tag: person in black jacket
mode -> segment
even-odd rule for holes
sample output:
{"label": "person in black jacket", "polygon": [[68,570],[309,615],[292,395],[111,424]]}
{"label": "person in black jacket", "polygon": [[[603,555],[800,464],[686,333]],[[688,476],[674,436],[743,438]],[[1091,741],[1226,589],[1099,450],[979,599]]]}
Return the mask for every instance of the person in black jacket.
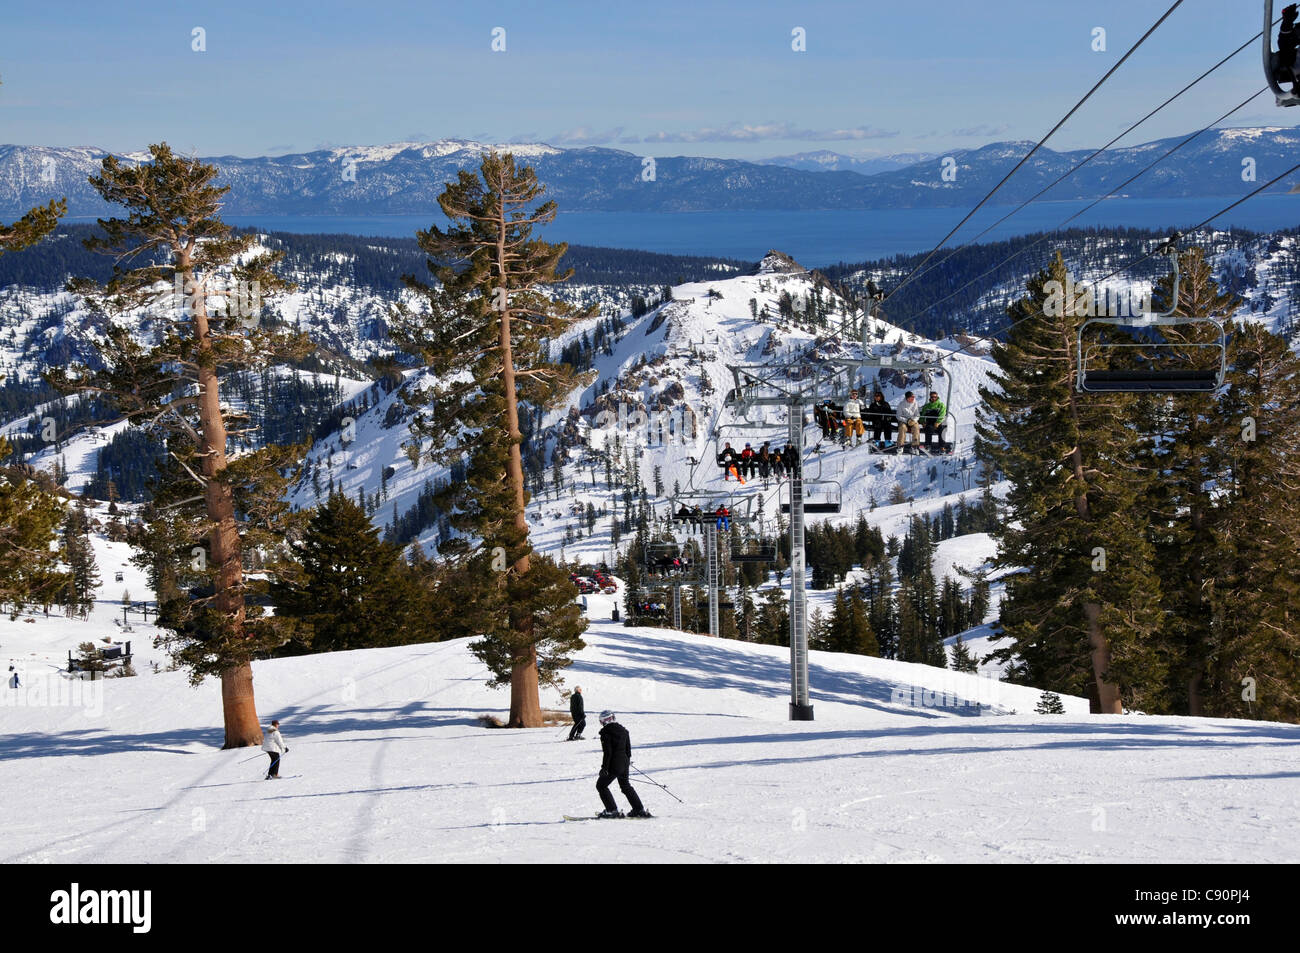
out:
{"label": "person in black jacket", "polygon": [[886,401],[882,392],[878,390],[874,394],[873,399],[866,409],[865,414],[873,443],[881,443],[888,440],[891,434],[895,418],[895,411],[890,404]]}
{"label": "person in black jacket", "polygon": [[783,461],[786,470],[792,477],[800,475],[800,456],[793,446],[787,443],[782,453]]}
{"label": "person in black jacket", "polygon": [[582,733],[586,725],[584,703],[580,688],[576,685],[570,699],[570,710],[573,722],[573,727],[568,737],[568,741],[582,740]]}
{"label": "person in black jacket", "polygon": [[599,715],[602,726],[600,731],[603,753],[602,767],[596,787],[605,809],[597,816],[604,818],[615,818],[624,816],[618,811],[616,801],[608,789],[614,780],[618,781],[620,789],[632,807],[628,816],[636,818],[650,817],[629,781],[629,772],[631,765],[631,754],[630,737],[626,729],[616,722],[615,714],[607,709]]}
{"label": "person in black jacket", "polygon": [[729,481],[733,471],[740,478],[738,466],[739,462],[739,456],[728,441],[724,448],[717,456],[717,460],[719,467],[724,471],[724,481]]}

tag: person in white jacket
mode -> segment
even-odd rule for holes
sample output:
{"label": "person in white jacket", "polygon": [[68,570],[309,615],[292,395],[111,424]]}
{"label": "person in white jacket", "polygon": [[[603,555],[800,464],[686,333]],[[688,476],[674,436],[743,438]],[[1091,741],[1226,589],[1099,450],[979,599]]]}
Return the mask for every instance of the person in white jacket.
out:
{"label": "person in white jacket", "polygon": [[285,745],[279,729],[279,720],[273,720],[268,728],[264,730],[264,739],[261,748],[270,756],[270,763],[266,780],[279,779],[279,769],[281,754],[287,753],[288,749]]}
{"label": "person in white jacket", "polygon": [[917,402],[913,392],[908,391],[903,402],[899,406],[896,414],[899,424],[897,443],[900,447],[905,447],[907,443],[905,435],[910,433],[912,437],[912,453],[920,443],[920,428],[919,423],[921,411],[921,405]]}
{"label": "person in white jacket", "polygon": [[862,405],[858,398],[858,393],[855,389],[850,395],[850,399],[844,405],[843,414],[845,431],[846,447],[851,441],[853,446],[861,445],[864,435],[864,426],[862,418]]}

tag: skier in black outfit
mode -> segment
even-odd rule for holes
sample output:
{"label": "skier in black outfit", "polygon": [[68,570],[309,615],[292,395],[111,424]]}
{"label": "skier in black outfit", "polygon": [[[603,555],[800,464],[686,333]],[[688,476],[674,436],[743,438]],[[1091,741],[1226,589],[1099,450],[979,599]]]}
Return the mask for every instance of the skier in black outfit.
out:
{"label": "skier in black outfit", "polygon": [[575,686],[570,702],[570,709],[573,722],[573,727],[567,740],[572,741],[582,739],[582,733],[586,725],[584,703],[580,687]]}
{"label": "skier in black outfit", "polygon": [[650,817],[629,781],[629,772],[631,765],[631,753],[630,736],[626,729],[616,722],[614,712],[607,710],[599,715],[602,726],[600,731],[603,753],[602,767],[596,787],[605,809],[597,816],[603,818],[616,818],[624,816],[618,811],[614,797],[608,790],[613,781],[617,780],[621,791],[627,799],[632,809],[628,816],[635,818]]}

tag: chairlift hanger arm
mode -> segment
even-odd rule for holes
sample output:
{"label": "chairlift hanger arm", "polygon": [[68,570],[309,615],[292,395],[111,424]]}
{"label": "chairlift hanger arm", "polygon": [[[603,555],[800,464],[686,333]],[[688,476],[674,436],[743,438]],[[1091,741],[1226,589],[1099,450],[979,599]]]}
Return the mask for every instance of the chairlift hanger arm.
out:
{"label": "chairlift hanger arm", "polygon": [[1268,86],[1274,94],[1276,105],[1283,107],[1300,105],[1300,82],[1294,82],[1292,91],[1283,91],[1278,78],[1278,71],[1280,67],[1280,52],[1273,49],[1272,29],[1275,24],[1273,16],[1273,0],[1264,0],[1264,24],[1262,36],[1263,65]]}

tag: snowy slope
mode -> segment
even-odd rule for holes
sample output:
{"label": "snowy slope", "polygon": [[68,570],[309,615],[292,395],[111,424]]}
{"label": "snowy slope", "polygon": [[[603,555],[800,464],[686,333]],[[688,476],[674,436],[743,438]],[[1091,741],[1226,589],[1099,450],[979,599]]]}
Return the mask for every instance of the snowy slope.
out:
{"label": "snowy slope", "polygon": [[[8,817],[0,859],[7,862],[602,862],[1031,861],[1294,862],[1300,859],[1300,783],[1293,756],[1300,726],[1208,719],[1086,716],[1082,699],[1067,699],[1068,716],[1031,716],[1037,692],[980,678],[872,659],[814,653],[810,672],[816,722],[787,722],[788,655],[779,649],[595,622],[567,680],[582,687],[589,712],[611,706],[631,731],[635,763],[683,800],[679,804],[634,773],[634,783],[656,820],[564,824],[559,816],[597,810],[594,780],[600,757],[593,724],[584,742],[565,744],[559,727],[520,732],[484,729],[476,718],[506,708],[506,691],[489,691],[464,641],[255,663],[260,715],[281,719],[289,749],[281,782],[261,782],[266,758],[255,750],[220,751],[219,685],[191,689],[180,672],[105,682],[101,713],[86,715],[87,706],[7,707],[2,713],[0,790]],[[556,692],[546,691],[543,704],[560,705]]]}
{"label": "snowy slope", "polygon": [[[132,603],[151,601],[155,598],[145,573],[129,562],[132,552],[129,543],[109,541],[102,531],[91,531],[90,538],[100,581],[95,604],[88,619],[65,618],[57,606],[47,616],[38,608],[12,617],[0,614],[0,657],[6,676],[11,665],[20,673],[20,681],[31,682],[54,677],[66,667],[69,650],[75,656],[81,643],[90,641],[101,647],[105,638],[118,642],[131,641],[135,669],[140,672],[150,671],[154,665],[165,669],[170,661],[165,652],[152,646],[159,630],[138,611],[123,612],[123,599],[127,596]],[[107,504],[86,508],[93,529],[108,522]]]}
{"label": "snowy slope", "polygon": [[[788,259],[770,255],[757,274],[676,286],[672,300],[634,320],[608,353],[595,356],[596,383],[574,391],[566,405],[545,415],[543,426],[558,428],[576,411],[580,442],[565,449],[567,481],[557,497],[550,489],[530,505],[533,542],[540,550],[569,558],[613,560],[608,518],[601,520],[596,534],[566,545],[563,533],[581,523],[569,512],[574,503],[612,511],[628,482],[605,485],[603,459],[607,453],[617,465],[635,461],[644,487],[664,516],[668,508],[667,496],[656,498],[653,476],[657,467],[667,494],[675,487],[713,493],[736,504],[749,495],[756,514],[760,498],[769,529],[779,506],[777,483],[728,484],[712,461],[726,441],[739,450],[746,442],[784,444],[789,431],[785,408],[756,409],[746,421],[722,401],[733,385],[728,365],[753,365],[799,353],[811,347],[850,349],[853,343],[776,318],[783,291],[801,302],[812,293],[815,278]],[[910,515],[933,514],[968,490],[973,501],[973,423],[979,392],[993,366],[986,358],[962,353],[943,363],[953,380],[950,416],[956,423],[957,454],[945,457],[919,458],[869,454],[866,449],[815,448],[821,437],[809,410],[805,422],[807,495],[813,498],[840,490],[844,506],[834,522],[854,522],[861,511],[887,535],[904,533]],[[353,422],[348,441],[342,432],[318,443],[307,459],[322,472],[323,493],[330,478],[349,497],[383,495],[374,520],[382,525],[412,506],[426,482],[447,478],[447,470],[424,463],[412,467],[402,446],[410,440],[404,423],[386,423],[403,406],[399,392],[379,399]],[[903,349],[910,359],[935,359],[957,346],[949,342],[929,342],[877,320],[870,329],[878,351]],[[925,399],[921,376],[894,374],[880,384],[895,407],[909,388]],[[304,480],[290,496],[303,509],[317,502],[316,490]],[[682,434],[666,440],[646,422],[656,412]],[[897,485],[908,502],[891,507],[887,502]],[[754,320],[750,300],[773,316],[765,321]],[[437,541],[433,527],[419,538],[429,548]],[[939,376],[933,385],[946,397],[947,379]],[[385,487],[380,475],[387,466],[394,470]],[[692,476],[690,458],[703,460]],[[411,374],[408,387],[422,379]]]}

